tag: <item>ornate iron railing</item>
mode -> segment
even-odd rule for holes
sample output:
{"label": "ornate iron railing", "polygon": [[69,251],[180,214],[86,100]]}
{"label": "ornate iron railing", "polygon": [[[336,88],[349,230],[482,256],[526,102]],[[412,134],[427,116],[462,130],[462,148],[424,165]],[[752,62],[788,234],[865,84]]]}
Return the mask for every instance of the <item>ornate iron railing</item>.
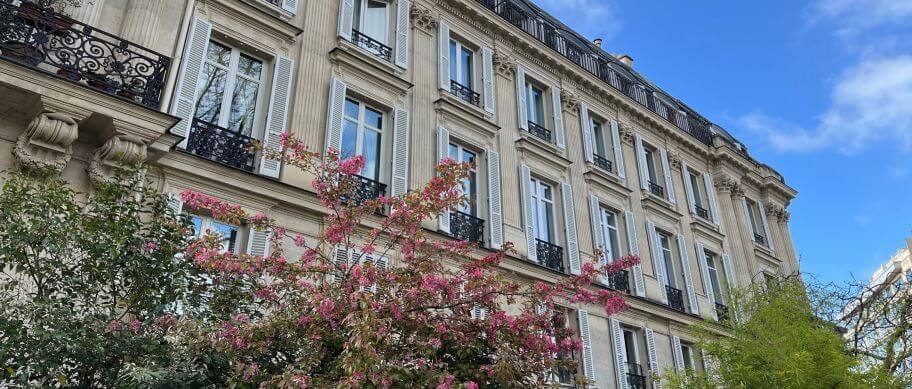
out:
{"label": "ornate iron railing", "polygon": [[528,132],[537,137],[550,143],[551,141],[551,131],[544,127],[529,120],[528,125]]}
{"label": "ornate iron railing", "polygon": [[665,198],[664,197],[664,187],[650,180],[648,180],[648,184],[649,192],[659,197]]}
{"label": "ornate iron railing", "polygon": [[0,1],[0,57],[13,62],[87,86],[107,94],[116,96],[155,109],[160,107],[162,91],[171,62],[170,58],[50,10],[41,8],[33,2],[23,1],[17,6],[7,1]]}
{"label": "ornate iron railing", "polygon": [[392,48],[369,36],[357,30],[352,30],[351,37],[354,44],[364,49],[378,57],[388,62],[392,62]]}
{"label": "ornate iron railing", "polygon": [[188,137],[186,151],[203,158],[228,166],[249,172],[254,172],[256,152],[253,147],[256,141],[255,139],[198,119],[194,119]]}
{"label": "ornate iron railing", "polygon": [[668,300],[668,306],[673,309],[683,312],[685,311],[683,293],[681,290],[668,285],[665,286]]}
{"label": "ornate iron railing", "polygon": [[766,246],[767,246],[767,241],[765,236],[761,234],[757,233],[754,234],[754,239],[756,243]]}
{"label": "ornate iron railing", "polygon": [[646,389],[646,377],[643,372],[641,365],[635,363],[627,362],[627,380],[629,388],[634,389]]}
{"label": "ornate iron railing", "polygon": [[553,270],[564,273],[563,251],[562,247],[537,239],[536,241],[537,260],[541,265]]}
{"label": "ornate iron railing", "polygon": [[464,101],[477,107],[480,107],[480,94],[472,90],[472,89],[453,80],[450,80],[450,90],[451,94]]}
{"label": "ornate iron railing", "polygon": [[727,306],[721,303],[717,302],[716,301],[715,306],[716,314],[719,321],[722,322],[727,321],[729,317],[729,311]]}
{"label": "ornate iron railing", "polygon": [[596,166],[608,172],[612,172],[612,162],[606,158],[601,156],[597,154],[593,154],[593,161]]}
{"label": "ornate iron railing", "polygon": [[629,286],[629,271],[625,270],[621,270],[613,274],[608,275],[604,279],[608,288],[617,291],[621,291],[627,293],[630,291]]}
{"label": "ornate iron railing", "polygon": [[[650,110],[659,114],[659,108],[654,104],[649,104],[649,97],[655,92],[645,81],[633,80],[617,70],[627,67],[611,55],[589,44],[586,39],[556,23],[551,21],[552,17],[525,3],[526,0],[476,0],[483,6],[558,53]],[[681,107],[672,107],[673,114],[668,114],[668,104],[664,104],[661,117],[706,145],[712,145],[711,123],[682,104],[675,103]],[[686,112],[686,118],[678,119],[681,111]]]}
{"label": "ornate iron railing", "polygon": [[469,214],[458,211],[452,211],[450,214],[450,232],[452,236],[458,239],[473,243],[483,243],[484,231],[484,220],[473,216]]}
{"label": "ornate iron railing", "polygon": [[385,195],[386,191],[386,185],[375,180],[355,174],[349,176],[353,181],[354,188],[351,199],[345,198],[343,197],[343,202],[354,205],[362,205],[367,201],[379,198],[381,196]]}
{"label": "ornate iron railing", "polygon": [[710,219],[710,215],[708,210],[699,206],[700,205],[694,205],[695,211],[697,216],[703,219],[708,220]]}

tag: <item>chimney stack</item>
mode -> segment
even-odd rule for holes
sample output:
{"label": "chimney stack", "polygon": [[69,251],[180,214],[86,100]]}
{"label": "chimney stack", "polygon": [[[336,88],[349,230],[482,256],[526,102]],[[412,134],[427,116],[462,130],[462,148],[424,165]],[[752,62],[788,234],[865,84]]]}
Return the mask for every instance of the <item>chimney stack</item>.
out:
{"label": "chimney stack", "polygon": [[632,57],[626,54],[618,54],[616,56],[618,60],[627,66],[631,68],[633,67],[633,61],[634,61]]}
{"label": "chimney stack", "polygon": [[602,40],[603,42],[602,38],[597,38],[593,40],[594,45],[599,48],[601,48]]}

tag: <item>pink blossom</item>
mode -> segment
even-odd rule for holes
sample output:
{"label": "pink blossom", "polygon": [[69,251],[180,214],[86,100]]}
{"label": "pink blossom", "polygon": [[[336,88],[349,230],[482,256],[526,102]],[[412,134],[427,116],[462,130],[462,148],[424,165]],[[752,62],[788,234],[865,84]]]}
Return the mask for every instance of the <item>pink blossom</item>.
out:
{"label": "pink blossom", "polygon": [[156,247],[156,243],[152,242],[148,242],[146,246],[146,250],[149,252],[152,252]]}

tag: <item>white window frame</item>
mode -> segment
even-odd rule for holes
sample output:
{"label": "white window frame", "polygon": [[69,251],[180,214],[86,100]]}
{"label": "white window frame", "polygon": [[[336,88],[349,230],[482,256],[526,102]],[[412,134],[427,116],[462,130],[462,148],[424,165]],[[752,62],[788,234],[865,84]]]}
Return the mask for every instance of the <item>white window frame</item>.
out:
{"label": "white window frame", "polygon": [[[610,262],[617,258],[618,255],[621,251],[620,244],[620,230],[618,225],[619,217],[618,212],[599,206],[599,212],[600,225],[602,228],[602,234],[606,251],[605,253],[605,261]],[[611,225],[609,222],[609,215],[614,217],[615,225]],[[612,234],[614,234],[614,239],[612,239]]]}
{"label": "white window frame", "polygon": [[[353,8],[357,8],[354,4],[360,2],[361,5],[360,10],[360,14],[355,19],[354,11],[352,15],[353,20],[352,23],[352,28],[369,37],[380,42],[381,43],[388,46],[391,45],[389,41],[391,28],[391,12],[393,5],[391,1],[381,0],[354,0],[353,5]],[[371,36],[364,31],[364,25],[367,7],[367,2],[374,1],[384,3],[386,4],[385,11],[385,24],[386,36],[381,37]],[[358,25],[354,24],[356,19],[359,23]]]}
{"label": "white window frame", "polygon": [[[759,207],[757,202],[749,198],[745,197],[745,201],[747,205],[748,210],[748,214],[750,226],[754,234],[763,236],[767,243],[765,244],[769,244],[770,237],[766,236],[765,230],[762,221],[762,217],[760,213]],[[751,239],[755,241],[755,237],[752,236]]]}
{"label": "white window frame", "polygon": [[[624,341],[624,353],[623,358],[625,363],[631,363],[639,365],[640,363],[639,346],[637,341],[638,333],[635,329],[630,328],[626,327],[622,327],[622,338]],[[627,334],[629,334],[632,342],[633,356],[634,360],[630,362],[630,357],[627,352],[628,350],[627,346],[628,344]]]}
{"label": "white window frame", "polygon": [[[677,289],[682,289],[677,286],[677,280],[674,263],[675,265],[674,251],[672,247],[672,240],[671,235],[657,229],[656,232],[656,236],[658,239],[658,244],[661,250],[664,263],[666,276],[666,283],[667,285]],[[670,264],[672,268],[668,268]]]}
{"label": "white window frame", "polygon": [[717,303],[725,304],[725,297],[724,299],[725,290],[723,290],[722,277],[724,277],[724,272],[720,273],[717,265],[716,264],[716,258],[722,258],[713,253],[705,250],[704,251],[704,258],[707,269],[707,273],[710,279],[710,283],[709,287],[712,288]]}
{"label": "white window frame", "polygon": [[[551,129],[553,127],[548,125],[548,89],[550,88],[544,87],[544,88],[531,81],[526,78],[525,84],[527,120],[540,126],[547,129]],[[541,119],[537,115],[538,111],[534,110],[532,95],[533,90],[539,91],[541,95]]]}
{"label": "white window frame", "polygon": [[[557,245],[555,221],[556,215],[556,210],[554,201],[555,191],[555,187],[535,177],[530,177],[530,186],[533,190],[531,192],[532,207],[535,207],[537,217],[533,225],[534,234],[536,239],[552,244]],[[544,224],[548,231],[548,239],[543,239],[541,228]],[[550,190],[551,198],[545,197],[545,188]],[[544,220],[547,214],[551,215],[550,220]],[[550,208],[550,212],[544,212]]]}
{"label": "white window frame", "polygon": [[[244,238],[243,233],[246,229],[241,226],[223,222],[212,217],[193,213],[187,214],[192,218],[200,218],[200,226],[198,231],[194,231],[194,235],[197,237],[202,237],[207,231],[216,232],[218,231],[214,228],[216,224],[233,228],[236,233],[233,251],[227,248],[223,248],[219,253],[232,253],[236,254],[240,253],[239,250],[244,242]],[[223,238],[219,240],[224,244],[230,244],[229,239]]]}
{"label": "white window frame", "polygon": [[694,171],[689,166],[687,170],[688,178],[691,183],[695,205],[707,210],[709,212],[711,212],[708,203],[708,191],[702,178],[702,175]]}
{"label": "white window frame", "polygon": [[[451,147],[456,147],[456,157],[450,156],[457,162],[462,162],[466,152],[471,153],[475,158],[475,165],[470,168],[468,172],[470,173],[474,173],[474,185],[475,191],[473,194],[474,199],[469,199],[471,206],[467,208],[466,204],[462,204],[456,209],[459,211],[475,217],[479,217],[479,209],[478,205],[481,199],[480,194],[481,189],[480,187],[479,172],[477,166],[481,157],[480,153],[470,148],[467,148],[460,143],[451,141],[448,148],[448,154]],[[462,186],[458,186],[460,193],[464,195]]]}
{"label": "white window frame", "polygon": [[[210,38],[209,43],[204,54],[204,67],[207,65],[226,71],[226,80],[225,87],[221,102],[219,116],[216,123],[210,123],[220,127],[228,129],[231,112],[231,105],[233,101],[234,93],[234,89],[237,83],[237,77],[257,83],[257,96],[254,106],[255,111],[250,136],[256,138],[259,131],[258,124],[261,113],[261,108],[263,100],[264,86],[263,80],[268,69],[269,62],[260,57],[241,49],[237,46],[215,38]],[[253,59],[260,61],[261,65],[260,79],[256,79],[245,74],[238,72],[238,67],[241,53]],[[226,47],[230,50],[229,61],[227,67],[209,59],[208,56],[208,50],[212,43]],[[200,77],[204,76],[206,72],[201,72]]]}
{"label": "white window frame", "polygon": [[[465,45],[458,39],[451,36],[450,41],[450,45],[455,45],[457,58],[450,58],[450,75],[449,77],[451,81],[454,81],[466,87],[471,91],[476,92],[477,67],[477,50]],[[470,60],[471,64],[471,71],[469,75],[470,80],[462,80],[458,79],[463,76],[463,64],[461,60],[461,54],[464,50],[465,50],[472,54]],[[453,78],[452,68],[455,68],[456,79]]]}
{"label": "white window frame", "polygon": [[[384,145],[386,141],[385,130],[389,122],[389,116],[387,111],[353,96],[347,95],[343,104],[342,121],[342,134],[340,138],[340,152],[344,147],[344,143],[345,122],[352,122],[357,125],[357,129],[355,151],[355,155],[363,155],[364,139],[365,131],[372,131],[379,134],[380,151],[377,162],[378,166],[377,177],[372,177],[365,175],[363,171],[358,174],[368,178],[380,182],[384,173],[385,149]],[[366,110],[369,108],[381,114],[381,128],[370,126],[365,122]],[[348,100],[355,101],[358,105],[358,118],[354,119],[348,116],[344,108],[347,104]],[[365,164],[365,170],[368,164]]]}
{"label": "white window frame", "polygon": [[648,180],[653,183],[658,185],[659,168],[656,163],[656,150],[650,146],[644,143],[643,152],[646,162]]}

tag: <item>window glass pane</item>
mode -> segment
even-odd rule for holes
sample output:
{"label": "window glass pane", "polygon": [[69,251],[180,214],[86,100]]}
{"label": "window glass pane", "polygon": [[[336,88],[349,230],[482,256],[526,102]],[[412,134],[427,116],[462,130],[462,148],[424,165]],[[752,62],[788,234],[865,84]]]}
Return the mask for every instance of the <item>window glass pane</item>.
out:
{"label": "window glass pane", "polygon": [[700,180],[697,179],[697,176],[690,172],[689,175],[694,196],[695,204],[702,208],[706,208],[703,204],[703,197],[702,190],[703,186],[700,184]]}
{"label": "window glass pane", "polygon": [[365,108],[365,125],[377,129],[382,129],[383,123],[382,124],[383,118],[383,114],[380,112],[371,108]]}
{"label": "window glass pane", "polygon": [[645,149],[645,157],[647,165],[647,171],[649,179],[652,183],[657,183],[657,174],[655,165],[654,156],[653,152],[649,149]]}
{"label": "window glass pane", "polygon": [[193,215],[191,215],[191,222],[193,225],[194,236],[201,236],[203,232],[202,229],[202,220],[199,216]]}
{"label": "window glass pane", "polygon": [[217,233],[220,237],[220,240],[222,245],[221,250],[229,252],[235,252],[237,237],[237,228],[233,226],[214,221],[212,223],[213,233]]}
{"label": "window glass pane", "polygon": [[358,123],[346,118],[343,123],[342,140],[340,154],[340,158],[349,158],[355,156],[357,153],[357,141]]}
{"label": "window glass pane", "polygon": [[259,83],[242,77],[237,77],[234,93],[232,99],[231,109],[229,118],[228,129],[247,135],[251,135],[255,112]]}
{"label": "window glass pane", "polygon": [[593,132],[592,134],[594,143],[595,153],[600,156],[604,157],[607,156],[605,149],[603,132],[603,128],[600,122],[593,120],[592,123],[592,128]]}
{"label": "window glass pane", "polygon": [[460,76],[460,83],[472,89],[473,85],[473,69],[472,52],[465,48],[463,48],[460,56],[460,60],[462,69]]}
{"label": "window glass pane", "polygon": [[369,0],[365,12],[362,32],[368,36],[382,43],[386,44],[388,39],[388,26],[387,13],[388,4],[384,2],[380,1]]}
{"label": "window glass pane", "polygon": [[543,203],[544,207],[544,217],[543,226],[544,240],[550,243],[554,243],[552,240],[552,236],[551,232],[553,221],[553,207],[551,203]]}
{"label": "window glass pane", "polygon": [[457,50],[458,50],[456,42],[450,40],[449,51],[449,55],[450,61],[449,65],[450,79],[458,82],[458,73]]}
{"label": "window glass pane", "polygon": [[251,57],[244,54],[240,54],[238,66],[238,72],[254,79],[259,80],[262,72],[262,61]]}
{"label": "window glass pane", "polygon": [[448,153],[449,158],[453,159],[453,160],[458,162],[459,157],[458,154],[458,146],[454,144],[450,144],[449,146]]}
{"label": "window glass pane", "polygon": [[346,117],[356,120],[358,120],[359,116],[359,103],[351,99],[346,99],[345,104],[344,112]]}
{"label": "window glass pane", "polygon": [[230,61],[230,57],[231,49],[219,43],[214,41],[210,41],[207,50],[207,60],[211,61],[223,66],[228,66]]}
{"label": "window glass pane", "polygon": [[632,331],[623,330],[624,338],[625,353],[624,357],[625,361],[629,363],[637,363],[637,360],[635,344],[635,337]]}
{"label": "window glass pane", "polygon": [[363,6],[363,0],[354,0],[353,23],[353,29],[361,31],[363,30],[362,25],[361,14]]}
{"label": "window glass pane", "polygon": [[227,79],[227,70],[222,69],[212,65],[207,62],[204,66],[197,95],[199,96],[196,106],[194,117],[208,123],[217,124],[221,110],[221,106],[223,101]]}
{"label": "window glass pane", "polygon": [[365,160],[365,164],[362,175],[375,180],[379,180],[380,160],[380,133],[370,130],[366,130],[364,133],[363,153]]}

